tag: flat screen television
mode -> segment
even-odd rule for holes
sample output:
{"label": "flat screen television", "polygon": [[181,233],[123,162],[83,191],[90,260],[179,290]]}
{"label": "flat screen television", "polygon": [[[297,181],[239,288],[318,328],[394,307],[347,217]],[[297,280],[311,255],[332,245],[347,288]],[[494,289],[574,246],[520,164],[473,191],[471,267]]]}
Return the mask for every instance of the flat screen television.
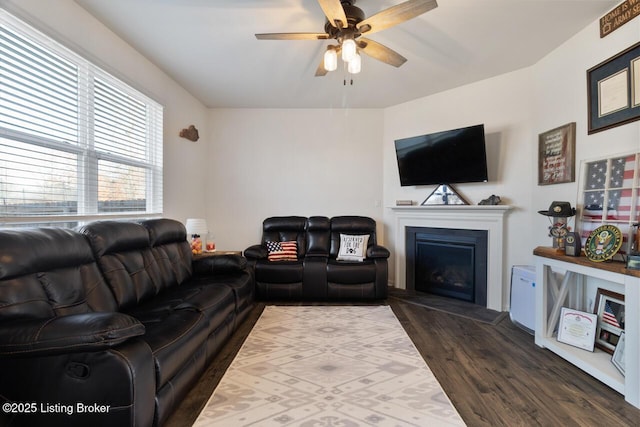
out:
{"label": "flat screen television", "polygon": [[395,146],[401,186],[411,186],[437,184],[446,184],[476,182],[488,182],[485,141],[484,124],[467,127],[396,140]]}

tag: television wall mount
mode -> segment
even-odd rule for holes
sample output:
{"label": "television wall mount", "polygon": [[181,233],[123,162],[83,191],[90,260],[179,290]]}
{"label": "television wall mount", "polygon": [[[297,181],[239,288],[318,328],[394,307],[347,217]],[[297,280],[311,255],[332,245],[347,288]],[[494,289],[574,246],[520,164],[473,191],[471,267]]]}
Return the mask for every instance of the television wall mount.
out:
{"label": "television wall mount", "polygon": [[451,185],[447,184],[440,184],[420,205],[470,205]]}

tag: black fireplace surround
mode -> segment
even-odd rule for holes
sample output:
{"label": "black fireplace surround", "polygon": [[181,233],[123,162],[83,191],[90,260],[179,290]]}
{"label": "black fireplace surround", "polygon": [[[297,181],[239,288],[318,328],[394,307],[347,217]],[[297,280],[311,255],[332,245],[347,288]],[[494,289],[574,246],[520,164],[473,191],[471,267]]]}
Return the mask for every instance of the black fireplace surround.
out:
{"label": "black fireplace surround", "polygon": [[406,227],[406,285],[407,289],[422,292],[443,296],[465,301],[484,306],[487,304],[487,266],[488,234],[486,230],[455,229],[422,227]]}

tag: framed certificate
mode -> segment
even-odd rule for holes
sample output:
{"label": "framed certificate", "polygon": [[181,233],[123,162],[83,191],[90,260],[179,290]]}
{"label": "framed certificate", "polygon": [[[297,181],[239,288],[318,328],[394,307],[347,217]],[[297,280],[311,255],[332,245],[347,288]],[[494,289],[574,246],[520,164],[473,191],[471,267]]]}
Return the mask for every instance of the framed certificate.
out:
{"label": "framed certificate", "polygon": [[560,317],[557,340],[564,343],[586,350],[590,351],[594,350],[596,328],[597,324],[597,315],[576,310],[565,307],[562,307]]}
{"label": "framed certificate", "polygon": [[587,72],[588,100],[588,134],[594,133],[635,121],[640,119],[640,43],[637,43],[627,49],[591,68]]}

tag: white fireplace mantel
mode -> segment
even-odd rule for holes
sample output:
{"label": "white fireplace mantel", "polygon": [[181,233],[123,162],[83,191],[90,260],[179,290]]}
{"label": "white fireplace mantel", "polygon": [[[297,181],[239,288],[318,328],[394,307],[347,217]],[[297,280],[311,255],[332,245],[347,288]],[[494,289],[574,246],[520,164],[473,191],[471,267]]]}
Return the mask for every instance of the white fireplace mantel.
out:
{"label": "white fireplace mantel", "polygon": [[499,311],[506,310],[505,297],[508,284],[504,282],[503,273],[504,254],[503,250],[504,242],[505,218],[511,207],[504,205],[439,205],[417,206],[391,206],[395,216],[395,286],[401,289],[406,289],[406,256],[405,252],[406,242],[406,227],[423,227],[476,230],[487,230],[488,236],[487,297],[487,308]]}

